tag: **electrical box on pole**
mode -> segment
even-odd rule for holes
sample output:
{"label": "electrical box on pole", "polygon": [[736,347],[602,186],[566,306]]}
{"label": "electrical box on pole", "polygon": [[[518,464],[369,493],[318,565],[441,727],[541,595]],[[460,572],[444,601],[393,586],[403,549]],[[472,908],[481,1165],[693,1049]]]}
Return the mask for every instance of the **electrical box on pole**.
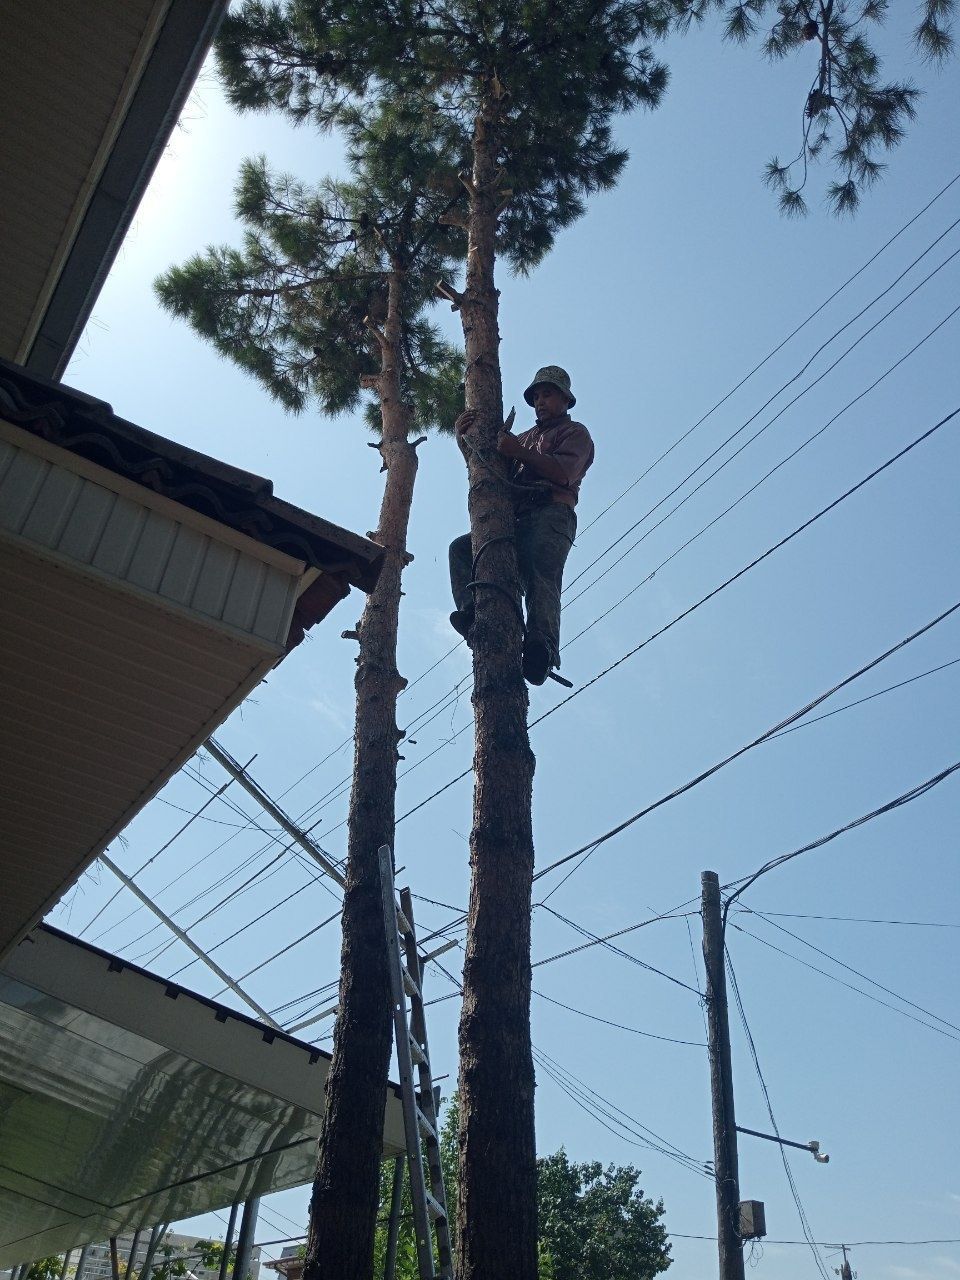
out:
{"label": "electrical box on pole", "polygon": [[740,1201],[740,1234],[743,1241],[759,1239],[766,1235],[765,1209],[763,1202],[752,1200]]}

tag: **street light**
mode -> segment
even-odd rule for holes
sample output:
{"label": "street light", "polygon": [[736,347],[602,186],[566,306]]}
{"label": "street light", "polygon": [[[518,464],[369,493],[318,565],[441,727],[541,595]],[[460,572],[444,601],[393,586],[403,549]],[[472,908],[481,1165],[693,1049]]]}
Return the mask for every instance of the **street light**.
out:
{"label": "street light", "polygon": [[771,1135],[736,1125],[737,1132],[771,1141],[782,1146],[788,1146],[810,1152],[817,1163],[828,1164],[830,1159],[829,1155],[820,1151],[820,1143],[816,1140],[812,1140],[806,1143],[802,1143],[785,1139],[775,1135]]}

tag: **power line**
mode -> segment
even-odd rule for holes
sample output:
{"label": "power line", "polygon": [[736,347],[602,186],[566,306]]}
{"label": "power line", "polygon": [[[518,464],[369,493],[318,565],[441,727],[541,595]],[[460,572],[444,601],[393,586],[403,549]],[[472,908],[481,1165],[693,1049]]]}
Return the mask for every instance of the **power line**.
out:
{"label": "power line", "polygon": [[721,407],[774,356],[868,268],[908,229],[960,180],[960,172],[934,195],[930,201],[903,225],[860,267],[762,359],[729,391],[652,463],[590,522],[580,532],[581,537],[630,492],[662,461],[681,443]]}
{"label": "power line", "polygon": [[699,914],[695,913],[683,913],[682,908],[697,900],[690,899],[669,911],[621,928],[603,936],[589,935],[590,940],[584,944],[533,962],[532,967],[534,968],[549,964],[597,945],[605,944],[614,938],[620,937],[662,920],[683,918],[687,914]]}
{"label": "power line", "polygon": [[[242,981],[261,970],[321,930],[327,925],[340,917],[343,912],[339,909],[319,923],[241,975],[238,981]],[[214,995],[214,999],[223,992],[219,992]]]}
{"label": "power line", "polygon": [[[599,936],[572,920],[551,908],[544,907],[551,914],[595,945],[601,945],[612,953],[643,969],[653,973],[697,996],[699,1000],[704,1000],[704,993],[670,974],[640,959],[632,954],[612,944],[608,937]],[[561,957],[557,956],[536,963],[532,967],[548,963]],[[678,918],[665,915],[656,919]],[[642,922],[646,924],[654,923],[653,919]]]}
{"label": "power line", "polygon": [[[682,612],[581,686],[530,723],[530,729],[538,725],[572,701],[620,666],[789,543],[925,441],[960,414],[959,407],[943,418],[808,519]],[[472,772],[472,765],[397,818],[397,824],[411,816],[449,788]]]}
{"label": "power line", "polygon": [[768,919],[763,913],[740,904],[742,910],[766,920],[768,924],[812,950],[821,956],[896,999],[956,1032],[960,1034],[960,1026],[936,1014],[865,974],[828,952],[789,930],[772,919]]}
{"label": "power line", "polygon": [[[225,791],[232,784],[232,779],[225,783],[218,793],[210,796],[170,838],[149,858],[134,872],[132,878],[138,875],[176,841],[202,814],[218,795]],[[82,939],[84,934],[103,914],[121,893],[123,886],[121,885],[116,891],[81,930],[77,936]]]}
{"label": "power line", "polygon": [[793,725],[840,690],[853,682],[926,633],[960,609],[958,601],[871,660],[749,742],[672,791],[652,802],[633,815],[574,851],[556,860],[535,873],[534,881],[582,855],[584,860],[603,844],[666,803],[688,792],[751,750],[775,737],[788,726]]}
{"label": "power line", "polygon": [[764,911],[754,908],[754,913],[768,917],[774,917],[852,923],[860,923],[931,928],[960,929],[960,923],[949,922],[918,921],[881,918],[876,918],[824,915],[805,913],[793,913]]}
{"label": "power line", "polygon": [[[259,923],[316,883],[313,879],[299,887],[234,930],[208,949],[211,952],[220,949],[250,928]],[[175,977],[193,965],[195,961],[191,960],[172,973],[170,977]],[[311,930],[297,938],[296,943],[304,940],[316,930]],[[230,896],[215,908],[217,910],[230,901]],[[335,919],[340,915],[341,909],[339,908],[329,919]]]}
{"label": "power line", "polygon": [[[346,738],[334,748],[324,757],[298,778],[279,794],[278,799],[282,799],[305,780],[330,759],[341,751],[353,741],[353,733]],[[430,666],[423,671],[404,687],[399,696],[407,694],[459,648],[463,645],[463,641],[459,640]]]}
{"label": "power line", "polygon": [[[587,930],[550,909],[546,909],[589,939],[585,943],[532,962],[532,968],[544,966],[599,945],[606,945],[613,939],[635,931],[662,920],[677,919],[683,918],[685,914],[698,914],[696,913],[683,913],[683,909],[698,900],[692,897],[668,912],[653,916],[613,931],[607,935],[599,936],[592,934]],[[647,967],[635,957],[616,948],[610,948],[616,953],[643,967]],[[444,1002],[453,996],[449,995],[435,998],[425,1003],[429,1005]],[[465,914],[461,921],[456,921],[445,927],[450,929],[467,922]],[[661,976],[670,977],[670,981],[679,981],[662,972]],[[696,994],[700,994],[696,988],[688,988]],[[544,904],[534,904],[535,910]],[[421,944],[429,939],[423,938]]]}
{"label": "power line", "polygon": [[612,1028],[647,1038],[674,1044],[706,1048],[705,1042],[694,1041],[665,1036],[613,1021],[574,1007],[547,995],[533,987],[532,993],[547,1002],[567,1011]]}
{"label": "power line", "polygon": [[[562,646],[564,651],[611,614],[652,580],[668,564],[727,516],[771,478],[832,426],[850,409],[862,400],[911,357],[960,312],[959,305],[943,318],[900,358],[824,423],[692,535],[687,538],[613,604],[593,619]],[[732,461],[772,423],[773,419],[732,454],[654,524],[589,586],[593,585],[619,564],[650,535]],[[571,604],[587,591],[588,587],[567,603]]]}
{"label": "power line", "polygon": [[[233,890],[194,921],[191,928],[210,917],[243,893],[259,880],[261,885],[264,877],[284,869],[284,854],[292,852],[301,868],[307,872],[307,882],[267,909],[261,912],[216,944],[211,950],[221,947],[314,884],[321,884],[329,893],[334,894],[321,875],[315,873],[312,863],[307,863],[293,848],[293,839],[275,857],[272,861],[259,869],[242,884]],[[174,944],[169,941],[151,956],[154,961]],[[170,976],[175,976],[191,966],[194,961],[190,961]],[[262,849],[247,860],[247,865],[262,853]],[[195,895],[191,902],[205,895],[210,889],[199,895]]]}
{"label": "power line", "polygon": [[739,885],[735,892],[728,897],[725,909],[725,917],[729,912],[730,906],[762,876],[807,852],[820,848],[844,834],[909,803],[925,795],[960,769],[960,760],[890,801],[835,830],[797,849],[770,860],[750,875],[723,887],[728,888]]}
{"label": "power line", "polygon": [[932,436],[960,414],[959,406],[844,492],[783,538],[777,542],[679,615],[619,659],[533,721],[532,726],[540,723],[644,648],[655,639],[677,624],[790,542]]}
{"label": "power line", "polygon": [[871,1001],[952,1040],[960,1040],[960,1038],[949,1031],[892,1004],[819,967],[738,924],[731,920],[731,927],[765,946],[805,967]]}
{"label": "power line", "polygon": [[[765,1101],[770,1122],[778,1139],[781,1135],[775,1116],[768,1087],[761,1068],[753,1035],[747,1020],[740,991],[729,950],[724,946],[726,965],[739,1015],[747,1041],[749,1050]],[[802,1231],[823,1280],[829,1280],[829,1276],[821,1259],[783,1144],[778,1142],[778,1148],[792,1197],[798,1213]]]}
{"label": "power line", "polygon": [[956,658],[896,683],[888,686],[864,697],[843,705],[821,715],[807,720],[800,724],[783,729],[775,736],[779,737],[823,720],[866,703],[886,694],[908,686],[926,677],[944,670],[960,663],[960,658]]}
{"label": "power line", "polygon": [[[261,849],[245,859],[224,876],[220,877],[172,910],[172,915],[179,915],[244,871],[264,855],[265,850]],[[271,859],[236,888],[237,897],[259,879],[268,879],[284,869],[282,856],[275,854]],[[159,951],[155,942],[151,942],[141,953],[132,957],[137,961],[148,955],[163,955],[169,948],[169,942],[160,943]],[[144,941],[161,927],[155,924],[124,944],[127,950]],[[229,892],[226,897],[212,907],[209,912],[199,916],[193,923],[198,924],[233,899]]]}
{"label": "power line", "polygon": [[[224,907],[251,888],[259,881],[262,885],[263,880],[285,869],[282,853],[278,853],[271,861],[250,876],[240,885],[196,918],[188,927],[192,928],[210,918]],[[149,950],[152,962],[159,958],[174,944],[168,940],[157,949],[152,946]]]}
{"label": "power line", "polygon": [[[188,764],[181,772],[210,793],[211,799],[220,798],[222,802],[246,820],[245,824],[217,845],[194,864],[194,869],[226,846],[244,830],[253,827],[268,836],[268,843],[247,858],[175,909],[173,914],[181,912],[233,878],[280,841],[278,835],[259,824],[254,817],[248,815],[231,799],[225,797],[224,793],[233,780],[216,790],[196,768],[192,770]],[[98,940],[136,914],[142,908],[138,907],[97,936]],[[124,945],[130,947],[157,931],[160,925],[154,925]],[[155,899],[173,885],[179,883],[180,877],[173,877],[154,894]],[[279,861],[279,856],[268,867]],[[305,869],[311,869],[300,860]],[[261,874],[267,871],[266,867],[261,870]],[[142,871],[142,866],[134,875]]]}
{"label": "power line", "polygon": [[[960,1244],[960,1238],[940,1238],[936,1239],[907,1240],[902,1239],[884,1240],[846,1241],[847,1248],[902,1246],[924,1246]],[[716,1236],[667,1231],[668,1236],[674,1238],[716,1242]],[[765,1244],[809,1247],[810,1241],[783,1240],[763,1238]],[[817,1247],[825,1249],[836,1249],[840,1247],[839,1243],[816,1241]]]}
{"label": "power line", "polygon": [[270,1010],[271,1014],[274,1016],[308,1000],[324,995],[339,985],[339,979],[334,979],[321,987],[304,993]]}
{"label": "power line", "polygon": [[713,1181],[713,1177],[703,1164],[617,1106],[533,1044],[532,1049],[535,1062],[561,1089],[574,1103],[616,1136],[630,1143],[655,1151],[692,1172]]}
{"label": "power line", "polygon": [[[846,328],[887,293],[950,231],[960,223],[959,219],[929,246],[894,283],[875,298],[856,316],[828,339],[797,373],[782,386],[749,418],[719,444],[651,508],[568,582],[564,588],[564,594],[568,591],[612,550],[675,494],[724,448],[740,435],[781,393],[801,376],[816,356]],[[873,332],[960,254],[958,248],[898,301],[859,337],[819,375],[777,411],[771,419],[721,464],[707,479],[712,478],[779,419],[782,415],[822,381]],[[639,545],[641,538],[567,603],[572,603],[598,582]]]}

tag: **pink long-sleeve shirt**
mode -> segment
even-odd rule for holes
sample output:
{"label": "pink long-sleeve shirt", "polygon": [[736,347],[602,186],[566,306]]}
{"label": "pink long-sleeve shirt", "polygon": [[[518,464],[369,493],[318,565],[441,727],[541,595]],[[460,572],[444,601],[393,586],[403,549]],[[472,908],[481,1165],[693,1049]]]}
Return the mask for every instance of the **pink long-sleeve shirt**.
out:
{"label": "pink long-sleeve shirt", "polygon": [[[560,486],[549,481],[553,500],[571,506],[576,506],[582,479],[594,460],[594,445],[589,432],[584,425],[571,419],[569,414],[547,424],[537,424],[517,436],[518,443],[539,454],[548,455],[561,465],[567,476],[566,485]],[[518,461],[513,478],[521,483],[544,482],[528,465]]]}

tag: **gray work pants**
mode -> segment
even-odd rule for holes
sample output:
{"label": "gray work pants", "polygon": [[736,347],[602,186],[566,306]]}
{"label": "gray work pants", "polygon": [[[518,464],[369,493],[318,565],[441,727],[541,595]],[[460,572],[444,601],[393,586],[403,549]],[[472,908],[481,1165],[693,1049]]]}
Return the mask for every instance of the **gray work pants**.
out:
{"label": "gray work pants", "polygon": [[[552,502],[519,510],[515,521],[515,540],[521,584],[525,599],[527,634],[543,641],[549,651],[552,667],[559,667],[560,597],[563,570],[567,556],[575,538],[577,522],[575,510],[567,504]],[[452,593],[458,610],[469,612],[474,607],[473,592],[467,585],[472,579],[473,562],[471,538],[468,533],[450,543],[449,558]],[[477,567],[477,579],[484,579],[482,555]]]}

